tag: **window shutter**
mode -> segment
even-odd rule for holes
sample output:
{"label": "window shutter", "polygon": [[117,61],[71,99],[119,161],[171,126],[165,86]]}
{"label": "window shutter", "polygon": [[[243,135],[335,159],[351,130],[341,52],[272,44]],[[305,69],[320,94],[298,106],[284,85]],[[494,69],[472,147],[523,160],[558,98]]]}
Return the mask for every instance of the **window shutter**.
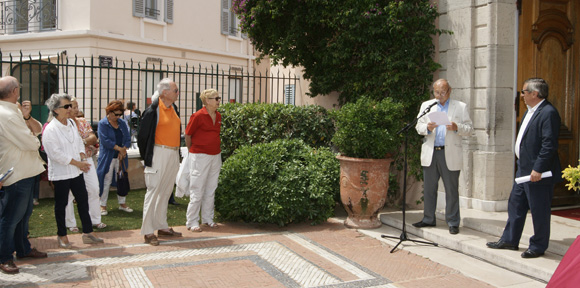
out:
{"label": "window shutter", "polygon": [[165,0],[165,15],[164,22],[172,24],[173,22],[173,7],[174,1],[172,0]]}
{"label": "window shutter", "polygon": [[144,0],[133,0],[133,16],[138,17],[144,17],[145,15],[145,5]]}
{"label": "window shutter", "polygon": [[230,19],[229,21],[230,13],[230,8],[229,6],[230,0],[221,0],[221,7],[222,5],[221,14],[221,33],[224,34],[229,35],[229,27]]}

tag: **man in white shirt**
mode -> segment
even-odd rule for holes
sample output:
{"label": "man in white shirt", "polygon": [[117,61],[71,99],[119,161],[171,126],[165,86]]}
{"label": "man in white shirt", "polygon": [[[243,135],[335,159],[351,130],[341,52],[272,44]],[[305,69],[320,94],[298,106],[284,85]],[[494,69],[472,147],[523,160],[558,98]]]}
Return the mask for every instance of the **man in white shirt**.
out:
{"label": "man in white shirt", "polygon": [[17,79],[11,76],[7,76],[0,79],[0,173],[6,172],[9,168],[14,167],[14,171],[11,176],[3,181],[4,196],[0,200],[2,208],[0,219],[0,269],[5,273],[12,274],[19,273],[19,269],[14,263],[13,254],[16,250],[18,258],[32,257],[37,258],[46,258],[47,254],[32,248],[27,236],[28,230],[28,221],[32,213],[33,201],[33,187],[36,176],[44,171],[43,162],[38,153],[40,142],[29,129],[26,123],[30,118],[26,119],[18,107],[18,102],[20,91],[20,85]]}

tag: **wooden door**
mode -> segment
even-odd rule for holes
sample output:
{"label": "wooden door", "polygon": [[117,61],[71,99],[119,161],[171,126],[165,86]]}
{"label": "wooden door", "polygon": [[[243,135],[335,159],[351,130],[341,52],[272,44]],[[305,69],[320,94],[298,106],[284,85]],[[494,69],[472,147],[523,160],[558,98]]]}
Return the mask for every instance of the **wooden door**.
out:
{"label": "wooden door", "polygon": [[[540,77],[546,80],[549,85],[549,94],[548,99],[558,110],[562,120],[559,142],[559,155],[563,169],[569,165],[578,166],[580,138],[579,133],[580,85],[580,0],[521,0],[517,2],[519,12],[518,69],[517,89],[521,90],[524,81],[531,77]],[[570,205],[580,203],[580,199],[574,191],[568,191],[563,183],[555,188],[553,206]],[[517,122],[518,127],[526,107],[522,99],[516,100]]]}

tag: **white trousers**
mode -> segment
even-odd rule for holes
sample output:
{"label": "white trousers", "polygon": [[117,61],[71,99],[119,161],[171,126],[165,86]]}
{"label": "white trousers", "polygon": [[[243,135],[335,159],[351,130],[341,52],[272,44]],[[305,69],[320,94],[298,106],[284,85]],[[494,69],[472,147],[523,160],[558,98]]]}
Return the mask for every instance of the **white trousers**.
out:
{"label": "white trousers", "polygon": [[[103,192],[100,198],[100,206],[107,206],[107,203],[109,195],[109,191],[112,181],[114,175],[115,177],[115,173],[119,170],[119,162],[118,158],[113,158],[110,165],[108,173],[104,176],[103,191]],[[117,197],[119,205],[124,204],[125,204],[126,200],[126,196],[118,196],[117,194]]]}
{"label": "white trousers", "polygon": [[[92,157],[88,157],[87,162],[91,165],[89,171],[83,174],[84,179],[88,196],[89,212],[91,219],[92,224],[96,225],[101,223],[101,219],[99,193],[99,186],[98,179],[96,171],[96,167]],[[68,203],[65,210],[65,219],[66,227],[77,227],[77,224],[74,211],[74,205],[73,203],[74,197],[71,192],[69,192]]]}
{"label": "white trousers", "polygon": [[173,190],[177,173],[179,168],[179,152],[176,150],[155,146],[153,152],[152,167],[144,166],[144,177],[147,188],[144,200],[143,213],[143,218],[141,230],[141,235],[153,234],[155,230],[165,229],[169,228],[167,221],[167,214],[168,202]]}
{"label": "white trousers", "polygon": [[198,153],[189,153],[190,169],[190,201],[188,205],[186,217],[187,216],[186,227],[195,227],[199,226],[199,213],[201,207],[201,216],[202,224],[208,223],[209,224],[214,223],[214,205],[215,191],[218,185],[219,176],[222,163],[221,158],[221,154],[213,155]]}

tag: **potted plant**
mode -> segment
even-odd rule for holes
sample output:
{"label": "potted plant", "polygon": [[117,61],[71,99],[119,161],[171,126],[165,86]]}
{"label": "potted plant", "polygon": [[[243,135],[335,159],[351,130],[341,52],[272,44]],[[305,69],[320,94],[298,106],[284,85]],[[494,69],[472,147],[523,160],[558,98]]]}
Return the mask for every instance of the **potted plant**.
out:
{"label": "potted plant", "polygon": [[568,181],[569,183],[565,185],[567,186],[569,190],[573,190],[576,191],[580,190],[580,164],[576,167],[571,167],[569,164],[569,167],[563,170],[562,173],[562,177]]}
{"label": "potted plant", "polygon": [[401,145],[401,136],[396,134],[403,124],[403,105],[395,102],[389,98],[380,101],[367,97],[361,97],[355,102],[347,103],[337,110],[332,111],[331,115],[335,123],[336,131],[331,142],[337,147],[340,153],[338,157],[340,164],[340,189],[341,201],[348,214],[345,225],[351,228],[377,228],[382,226],[377,214],[385,205],[389,181],[389,175],[390,165],[393,160],[391,156]]}

